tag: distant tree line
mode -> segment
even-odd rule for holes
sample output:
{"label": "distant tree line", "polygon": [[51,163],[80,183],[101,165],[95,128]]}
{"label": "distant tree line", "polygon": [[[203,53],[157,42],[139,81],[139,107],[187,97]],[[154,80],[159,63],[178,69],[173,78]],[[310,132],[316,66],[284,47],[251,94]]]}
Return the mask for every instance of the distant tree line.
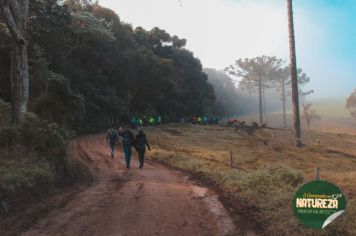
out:
{"label": "distant tree line", "polygon": [[241,95],[237,89],[233,80],[227,75],[224,72],[209,68],[205,68],[204,71],[208,77],[208,82],[213,85],[216,99],[215,100],[211,107],[211,110],[213,114],[232,116],[236,114],[240,115],[246,113],[246,107],[251,105],[251,103],[243,104],[243,99]]}
{"label": "distant tree line", "polygon": [[[29,95],[26,104],[28,110],[37,114],[42,118],[57,123],[66,128],[82,130],[95,130],[106,128],[109,123],[129,122],[131,115],[150,114],[159,114],[168,119],[177,116],[212,113],[211,106],[216,101],[213,86],[207,82],[207,75],[203,72],[201,62],[185,47],[187,41],[156,27],[148,31],[140,27],[133,29],[131,25],[125,23],[111,10],[89,1],[71,0],[64,1],[54,0],[30,1],[26,29],[23,34],[28,55],[29,87]],[[11,60],[17,42],[4,17],[4,11],[0,11],[0,99],[8,102],[16,100],[19,95],[11,91],[12,69],[17,63]],[[12,104],[16,108],[20,104]]]}
{"label": "distant tree line", "polygon": [[[268,89],[277,89],[280,93],[281,104],[283,115],[284,127],[287,127],[286,108],[287,97],[291,96],[291,71],[290,66],[286,65],[285,60],[271,56],[261,56],[253,58],[239,59],[224,69],[229,74],[239,79],[239,87],[250,92],[258,92],[258,106],[259,122],[260,124],[264,123],[263,114],[264,116],[264,109],[266,102],[265,91]],[[299,85],[303,86],[311,80],[301,69],[297,69],[297,80]],[[311,90],[309,91],[299,91],[299,96],[304,96],[314,92]]]}

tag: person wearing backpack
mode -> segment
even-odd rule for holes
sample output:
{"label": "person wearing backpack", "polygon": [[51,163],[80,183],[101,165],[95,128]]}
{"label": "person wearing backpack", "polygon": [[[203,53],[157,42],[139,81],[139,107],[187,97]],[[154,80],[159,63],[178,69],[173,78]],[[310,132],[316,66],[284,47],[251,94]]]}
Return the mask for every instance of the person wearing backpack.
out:
{"label": "person wearing backpack", "polygon": [[151,149],[151,148],[147,140],[146,136],[142,130],[139,130],[139,131],[135,138],[135,148],[138,154],[139,158],[139,168],[143,168],[144,162],[144,157],[146,146],[147,146],[150,151]]}
{"label": "person wearing backpack", "polygon": [[128,129],[125,130],[121,127],[119,130],[119,134],[122,138],[122,144],[124,151],[125,156],[126,168],[130,168],[130,164],[132,151],[132,147],[134,144],[134,136],[132,132]]}
{"label": "person wearing backpack", "polygon": [[110,148],[111,152],[111,158],[114,158],[115,145],[117,141],[118,137],[118,133],[117,129],[113,128],[112,128],[107,131],[107,133],[106,140]]}

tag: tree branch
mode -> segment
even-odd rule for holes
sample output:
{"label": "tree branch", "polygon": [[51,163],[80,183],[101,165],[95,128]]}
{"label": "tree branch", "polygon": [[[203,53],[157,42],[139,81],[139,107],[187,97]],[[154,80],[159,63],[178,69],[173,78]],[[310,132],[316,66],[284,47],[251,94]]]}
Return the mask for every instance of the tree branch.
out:
{"label": "tree branch", "polygon": [[18,27],[20,27],[19,22],[20,24],[20,13],[19,4],[17,0],[8,0],[8,3],[10,7],[11,12],[16,23]]}
{"label": "tree branch", "polygon": [[5,22],[11,33],[13,37],[17,43],[24,44],[25,42],[25,40],[21,31],[21,30],[16,23],[14,18],[10,10],[8,3],[3,0],[0,0],[0,5],[3,12]]}
{"label": "tree branch", "polygon": [[70,48],[65,57],[67,58],[71,55],[73,51],[79,48],[80,48],[81,42],[79,34],[76,39],[76,42],[74,47]]}
{"label": "tree branch", "polygon": [[27,26],[27,21],[29,9],[29,0],[21,0],[21,11],[22,9],[21,21],[23,29],[26,30]]}

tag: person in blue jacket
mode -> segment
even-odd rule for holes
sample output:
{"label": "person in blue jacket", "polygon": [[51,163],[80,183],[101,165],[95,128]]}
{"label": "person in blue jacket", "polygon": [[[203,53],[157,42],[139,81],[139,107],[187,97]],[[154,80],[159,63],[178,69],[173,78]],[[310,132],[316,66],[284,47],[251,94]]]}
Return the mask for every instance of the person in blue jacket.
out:
{"label": "person in blue jacket", "polygon": [[132,147],[134,144],[134,136],[132,132],[128,129],[125,129],[121,127],[119,130],[119,134],[122,138],[122,144],[124,151],[125,156],[126,168],[130,168],[131,157],[132,153]]}

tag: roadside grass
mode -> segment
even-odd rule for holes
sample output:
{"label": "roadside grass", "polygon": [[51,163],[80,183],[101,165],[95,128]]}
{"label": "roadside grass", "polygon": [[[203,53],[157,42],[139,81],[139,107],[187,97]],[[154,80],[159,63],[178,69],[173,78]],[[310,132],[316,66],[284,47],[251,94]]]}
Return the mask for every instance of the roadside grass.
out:
{"label": "roadside grass", "polygon": [[49,163],[42,159],[37,157],[35,153],[29,153],[22,149],[22,150],[11,151],[9,150],[4,153],[2,153],[0,161],[0,171],[1,193],[4,197],[8,196],[12,196],[16,194],[26,193],[27,191],[31,191],[36,192],[42,189],[49,189],[54,182],[55,178],[55,173],[51,169]]}
{"label": "roadside grass", "polygon": [[28,203],[37,201],[42,196],[48,195],[51,191],[72,183],[76,181],[86,170],[80,163],[72,158],[69,146],[70,137],[61,131],[55,123],[50,123],[40,120],[35,114],[27,113],[24,122],[17,126],[13,126],[9,123],[3,122],[0,128],[0,213],[6,213],[14,211],[24,206]]}
{"label": "roadside grass", "polygon": [[[303,133],[305,147],[300,149],[294,148],[291,131],[271,129],[260,129],[250,135],[232,128],[185,125],[170,125],[159,128],[149,128],[145,130],[154,149],[149,155],[151,159],[188,172],[213,182],[221,193],[231,198],[234,206],[239,214],[253,220],[256,231],[263,235],[356,235],[356,229],[353,222],[356,222],[356,154],[354,148],[356,136],[339,134],[332,134],[309,131]],[[321,170],[321,179],[335,183],[339,186],[346,196],[347,202],[347,209],[345,213],[322,231],[309,229],[301,225],[293,215],[291,208],[292,199],[297,189],[303,184],[314,179],[314,172],[317,165]],[[234,169],[228,167],[230,150],[233,154]]]}

